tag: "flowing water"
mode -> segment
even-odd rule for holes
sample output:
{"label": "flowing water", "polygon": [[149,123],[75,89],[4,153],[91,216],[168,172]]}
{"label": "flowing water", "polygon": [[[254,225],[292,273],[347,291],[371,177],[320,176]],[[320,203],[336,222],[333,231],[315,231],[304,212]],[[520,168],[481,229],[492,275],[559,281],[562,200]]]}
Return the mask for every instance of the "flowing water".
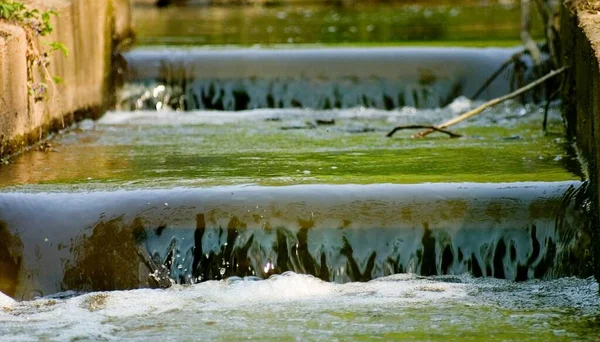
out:
{"label": "flowing water", "polygon": [[[294,340],[394,339],[399,340],[596,340],[600,305],[598,284],[592,277],[588,187],[570,143],[566,140],[557,102],[550,106],[548,133],[541,130],[545,104],[507,102],[450,129],[463,136],[454,140],[438,133],[425,139],[410,139],[412,131],[400,131],[391,138],[385,136],[395,125],[436,125],[515,87],[514,69],[510,68],[477,99],[468,98],[516,48],[364,47],[227,48],[199,47],[204,44],[269,45],[273,44],[336,43],[395,45],[400,40],[455,39],[454,45],[505,45],[515,28],[516,3],[510,1],[483,3],[466,1],[461,7],[433,1],[417,5],[392,4],[360,5],[354,8],[306,5],[291,7],[177,7],[161,10],[139,5],[133,12],[140,29],[139,42],[183,47],[145,46],[124,54],[116,109],[95,121],[86,120],[56,134],[49,142],[14,158],[0,168],[0,291],[0,333],[2,340],[237,340],[241,339]],[[539,92],[527,97],[534,103],[545,97]]]}
{"label": "flowing water", "polygon": [[[445,107],[461,94],[474,95],[492,71],[519,49],[501,48],[476,49],[465,48],[297,48],[292,50],[234,49],[217,50],[192,48],[137,49],[125,55],[128,67],[127,86],[121,92],[119,107],[123,110],[164,109],[186,110],[205,109],[230,111],[263,108],[300,108],[323,109],[364,107],[390,110],[405,107],[428,108]],[[500,81],[491,83],[481,98],[497,97],[509,91],[510,82]],[[505,74],[512,73],[510,67]]]}
{"label": "flowing water", "polygon": [[456,339],[476,341],[502,340],[543,341],[597,340],[599,300],[597,283],[590,279],[565,278],[553,281],[517,283],[489,278],[474,279],[468,276],[420,277],[408,274],[391,276],[366,283],[337,284],[327,283],[309,276],[286,274],[263,281],[232,279],[222,282],[213,281],[191,286],[175,286],[167,290],[140,290],[121,292],[101,292],[72,297],[72,292],[60,296],[19,303],[10,303],[0,314],[2,335],[17,340],[121,340],[125,339],[138,340],[305,340],[441,340]]}
{"label": "flowing water", "polygon": [[[591,277],[589,236],[584,217],[587,206],[575,159],[566,152],[560,119],[553,110],[549,136],[540,132],[540,109],[508,103],[456,128],[465,138],[432,137],[426,140],[410,140],[408,131],[386,139],[385,132],[395,124],[443,120],[475,104],[463,98],[442,109],[405,108],[390,111],[364,108],[321,110],[295,109],[261,109],[232,112],[190,111],[109,112],[98,122],[85,121],[55,137],[48,148],[21,155],[0,170],[4,190],[0,197],[4,292],[24,301],[1,300],[0,330],[9,340],[120,339],[311,339],[395,339],[594,340],[599,310],[597,283]],[[335,125],[317,125],[317,120],[335,120]],[[114,292],[138,287],[169,288]]]}

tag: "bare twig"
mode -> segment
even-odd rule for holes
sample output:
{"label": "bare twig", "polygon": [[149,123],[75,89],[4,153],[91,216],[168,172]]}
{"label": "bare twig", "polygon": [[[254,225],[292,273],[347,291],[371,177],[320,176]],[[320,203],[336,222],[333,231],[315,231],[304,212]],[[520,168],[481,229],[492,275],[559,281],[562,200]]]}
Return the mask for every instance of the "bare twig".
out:
{"label": "bare twig", "polygon": [[430,129],[434,131],[440,132],[448,135],[452,138],[458,138],[462,137],[462,135],[454,133],[450,131],[444,129],[429,125],[407,125],[403,126],[398,126],[396,127],[385,136],[388,137],[392,137],[397,131],[409,129]]}
{"label": "bare twig", "polygon": [[[444,123],[440,125],[436,126],[436,128],[443,129],[461,122],[467,119],[483,112],[484,110],[518,96],[532,89],[550,79],[564,72],[569,67],[563,67],[557,70],[554,70],[537,80],[509,94],[489,101],[478,107]],[[414,135],[415,138],[422,138],[432,133],[437,130],[429,128]]]}
{"label": "bare twig", "polygon": [[535,65],[540,65],[542,61],[542,56],[538,46],[534,39],[532,38],[530,33],[531,29],[531,0],[521,0],[521,30],[520,34],[522,43],[529,52],[533,60]]}
{"label": "bare twig", "polygon": [[535,3],[539,13],[540,13],[544,29],[546,41],[550,54],[551,59],[555,67],[559,65],[559,57],[557,49],[558,42],[557,35],[560,28],[557,26],[556,19],[559,14],[560,2],[554,1],[535,0]]}
{"label": "bare twig", "polygon": [[485,82],[476,92],[476,93],[470,98],[474,100],[478,98],[489,86],[506,68],[520,58],[525,54],[526,50],[524,50],[514,54],[499,67]]}
{"label": "bare twig", "polygon": [[536,6],[541,17],[543,25],[546,26],[550,24],[550,17],[549,8],[547,8],[544,0],[534,0]]}

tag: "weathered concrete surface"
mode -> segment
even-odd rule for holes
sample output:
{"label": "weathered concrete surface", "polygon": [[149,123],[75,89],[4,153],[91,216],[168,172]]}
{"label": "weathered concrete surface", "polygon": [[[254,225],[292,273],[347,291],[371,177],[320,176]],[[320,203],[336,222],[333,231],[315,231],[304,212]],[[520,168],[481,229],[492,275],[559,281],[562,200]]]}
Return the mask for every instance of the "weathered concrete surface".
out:
{"label": "weathered concrete surface", "polygon": [[599,166],[600,158],[600,12],[600,1],[593,4],[583,1],[572,6],[563,8],[561,27],[561,37],[564,53],[564,64],[571,66],[566,77],[564,91],[564,115],[567,122],[568,135],[575,141],[585,170],[588,174],[591,185],[589,193],[592,205],[588,208],[592,233],[592,239],[594,247],[594,273],[600,282],[600,218],[598,214],[600,210],[600,170]]}
{"label": "weathered concrete surface", "polygon": [[112,0],[114,20],[114,25],[113,40],[117,42],[127,40],[133,36],[132,14],[130,2],[129,0]]}
{"label": "weathered concrete surface", "polygon": [[23,134],[26,123],[27,116],[22,114],[28,112],[27,76],[25,55],[27,48],[26,36],[24,31],[20,28],[13,26],[0,23],[0,140],[4,148],[4,142],[17,135]]}
{"label": "weathered concrete surface", "polygon": [[[20,28],[4,23],[0,23],[0,122],[0,157],[12,154],[44,137],[47,133],[64,127],[74,120],[84,117],[95,117],[106,108],[111,97],[107,95],[110,89],[111,67],[111,55],[117,42],[131,35],[129,0],[102,0],[98,1],[76,0],[28,0],[23,1],[32,8],[56,10],[60,15],[53,19],[54,31],[50,36],[38,38],[34,43],[41,50],[47,43],[56,41],[64,44],[69,51],[68,57],[56,52],[52,57],[49,69],[50,75],[62,78],[64,83],[54,86],[50,86],[48,100],[36,103],[28,94],[27,81],[26,39],[24,31]],[[32,79],[40,81],[40,74],[34,70]]]}

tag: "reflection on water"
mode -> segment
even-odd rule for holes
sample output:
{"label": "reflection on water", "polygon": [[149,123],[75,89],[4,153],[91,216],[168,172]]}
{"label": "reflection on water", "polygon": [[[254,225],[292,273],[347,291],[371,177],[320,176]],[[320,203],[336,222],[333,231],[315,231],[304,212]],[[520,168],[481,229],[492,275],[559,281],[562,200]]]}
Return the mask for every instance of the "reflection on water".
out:
{"label": "reflection on water", "polygon": [[[230,7],[198,6],[159,9],[149,6],[136,6],[133,13],[140,44],[207,45],[227,45],[231,44],[252,45],[335,43],[365,44],[372,43],[420,43],[433,44],[449,40],[456,44],[468,44],[472,41],[487,41],[486,45],[503,44],[518,44],[520,16],[518,1],[427,1],[403,3],[361,3],[350,6],[339,7],[305,4],[277,7],[234,6]],[[536,20],[533,34],[541,37],[541,25]]]}

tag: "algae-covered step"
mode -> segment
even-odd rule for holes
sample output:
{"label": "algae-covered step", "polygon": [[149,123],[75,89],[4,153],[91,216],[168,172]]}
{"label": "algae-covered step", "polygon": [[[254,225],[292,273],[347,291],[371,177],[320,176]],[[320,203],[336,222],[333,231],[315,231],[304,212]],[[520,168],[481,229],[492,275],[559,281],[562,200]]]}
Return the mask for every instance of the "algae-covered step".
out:
{"label": "algae-covered step", "polygon": [[171,187],[176,186],[208,186],[242,184],[281,185],[316,183],[355,184],[390,183],[551,181],[578,180],[578,165],[574,156],[567,153],[563,127],[558,112],[552,109],[549,134],[541,130],[542,113],[538,109],[510,104],[491,110],[475,120],[458,125],[455,129],[466,137],[451,140],[445,135],[431,136],[426,139],[411,139],[409,131],[397,133],[392,139],[385,134],[396,125],[443,121],[474,105],[471,101],[460,99],[443,109],[403,109],[388,111],[360,108],[320,111],[305,109],[277,109],[234,112],[197,111],[191,112],[109,112],[98,122],[86,121],[56,136],[47,147],[21,155],[0,169],[0,183],[5,189],[56,190]]}

